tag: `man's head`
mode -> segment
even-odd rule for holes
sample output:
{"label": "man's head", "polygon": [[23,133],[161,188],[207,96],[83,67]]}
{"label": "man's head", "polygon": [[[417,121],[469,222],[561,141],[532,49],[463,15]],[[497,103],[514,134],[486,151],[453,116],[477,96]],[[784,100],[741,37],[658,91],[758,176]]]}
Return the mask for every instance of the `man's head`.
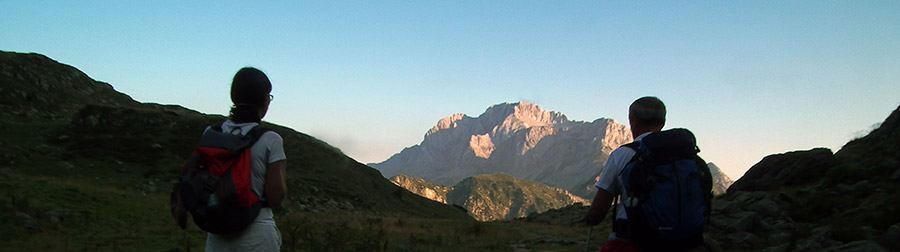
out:
{"label": "man's head", "polygon": [[665,125],[666,108],[662,101],[656,97],[648,96],[646,97],[642,97],[634,101],[629,108],[629,121],[633,137],[637,137],[643,133],[660,131]]}

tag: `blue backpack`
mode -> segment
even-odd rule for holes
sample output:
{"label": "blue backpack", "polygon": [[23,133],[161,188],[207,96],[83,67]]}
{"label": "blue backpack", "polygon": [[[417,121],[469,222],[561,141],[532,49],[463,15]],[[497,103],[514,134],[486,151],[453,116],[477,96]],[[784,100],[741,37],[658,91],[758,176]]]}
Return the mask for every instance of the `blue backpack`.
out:
{"label": "blue backpack", "polygon": [[621,174],[621,178],[625,189],[621,200],[627,215],[626,223],[614,224],[614,229],[618,235],[633,241],[645,251],[678,251],[687,250],[703,244],[703,229],[710,211],[712,195],[712,178],[706,162],[697,155],[699,151],[694,135],[686,129],[672,129],[648,134],[642,140],[624,145],[635,150],[636,154],[626,165]]}

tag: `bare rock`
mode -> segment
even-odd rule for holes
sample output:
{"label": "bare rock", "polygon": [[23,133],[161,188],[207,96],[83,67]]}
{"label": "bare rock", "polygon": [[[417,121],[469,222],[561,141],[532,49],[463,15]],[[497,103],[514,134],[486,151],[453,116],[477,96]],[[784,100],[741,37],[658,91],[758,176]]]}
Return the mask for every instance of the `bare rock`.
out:
{"label": "bare rock", "polygon": [[721,216],[715,216],[710,219],[710,225],[727,232],[733,232],[750,231],[759,221],[759,216],[754,212],[740,212],[738,213]]}
{"label": "bare rock", "polygon": [[734,202],[740,205],[745,206],[756,202],[766,197],[766,192],[753,192],[743,191],[739,191],[732,194],[736,196],[734,198]]}
{"label": "bare rock", "polygon": [[790,251],[790,245],[788,244],[782,244],[777,246],[771,247],[761,250],[761,252],[786,252]]}
{"label": "bare rock", "polygon": [[768,243],[774,245],[783,244],[789,241],[793,236],[791,233],[785,232],[777,232],[769,235],[768,239]]}
{"label": "bare rock", "polygon": [[750,168],[739,180],[734,182],[728,190],[729,193],[734,193],[738,191],[767,191],[776,190],[784,186],[798,185],[814,181],[822,174],[837,163],[831,150],[823,148],[817,148],[805,151],[797,151],[767,156],[761,161]]}
{"label": "bare rock", "polygon": [[795,245],[795,251],[822,251],[828,248],[844,245],[841,242],[833,240],[833,231],[828,227],[820,227],[812,230],[812,234],[809,238],[802,240],[798,241]]}
{"label": "bare rock", "polygon": [[756,212],[763,216],[773,217],[777,217],[782,214],[780,209],[779,204],[772,200],[767,198],[764,198],[748,206],[749,210]]}
{"label": "bare rock", "polygon": [[40,228],[37,222],[29,215],[25,213],[21,212],[15,212],[14,219],[15,223],[29,230],[35,231],[40,230]]}
{"label": "bare rock", "polygon": [[887,252],[887,250],[876,242],[869,240],[863,240],[859,241],[856,241],[838,246],[829,247],[823,251],[827,252],[835,252],[839,251],[844,252]]}
{"label": "bare rock", "polygon": [[891,226],[881,235],[880,240],[884,242],[889,246],[891,246],[896,247],[894,248],[900,247],[900,223],[898,223]]}
{"label": "bare rock", "polygon": [[50,221],[50,222],[54,224],[58,224],[72,217],[73,216],[73,212],[71,210],[67,209],[55,209],[57,210],[52,210],[45,213],[45,215]]}
{"label": "bare rock", "polygon": [[748,232],[736,232],[724,236],[723,242],[725,243],[723,247],[728,248],[752,248],[758,245],[761,239],[756,235],[752,233]]}
{"label": "bare rock", "polygon": [[714,200],[712,203],[711,215],[724,214],[731,214],[736,212],[740,210],[739,209],[737,205],[730,201],[724,200]]}
{"label": "bare rock", "polygon": [[61,167],[66,170],[70,170],[75,168],[75,166],[70,163],[65,161],[61,161],[60,164]]}

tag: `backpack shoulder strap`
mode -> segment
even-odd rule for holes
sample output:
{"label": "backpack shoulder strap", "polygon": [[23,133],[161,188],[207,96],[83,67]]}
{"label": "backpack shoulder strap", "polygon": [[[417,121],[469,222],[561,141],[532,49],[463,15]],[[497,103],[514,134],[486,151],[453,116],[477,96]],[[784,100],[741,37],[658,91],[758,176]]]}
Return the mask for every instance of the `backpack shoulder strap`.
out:
{"label": "backpack shoulder strap", "polygon": [[[640,158],[640,149],[639,151],[640,146],[640,142],[636,141],[629,143],[621,146],[631,149],[635,151],[635,153],[631,158],[625,165],[626,167]],[[617,175],[620,176],[622,175],[625,169],[625,167],[623,167],[619,172]]]}
{"label": "backpack shoulder strap", "polygon": [[621,146],[629,148],[637,152],[638,150],[639,152],[640,142],[636,141],[634,141],[632,142]]}
{"label": "backpack shoulder strap", "polygon": [[251,140],[248,146],[252,146],[260,139],[263,134],[271,130],[261,125],[257,125],[252,128],[245,136],[249,136]]}
{"label": "backpack shoulder strap", "polygon": [[222,125],[221,123],[217,123],[217,124],[210,125],[209,128],[209,129],[214,130],[220,132],[222,132]]}
{"label": "backpack shoulder strap", "polygon": [[[616,220],[618,213],[618,204],[621,199],[624,192],[621,192],[613,198],[613,215],[611,219],[613,220],[612,227],[613,232],[615,232],[620,228]],[[627,166],[637,160],[639,153],[640,142],[636,141],[632,142],[621,146],[634,150],[636,152],[634,156],[624,165]],[[624,166],[616,176],[620,178],[625,169]]]}
{"label": "backpack shoulder strap", "polygon": [[[208,126],[207,129],[210,130],[217,132],[223,132],[222,123],[216,123]],[[205,130],[204,133],[206,132]]]}

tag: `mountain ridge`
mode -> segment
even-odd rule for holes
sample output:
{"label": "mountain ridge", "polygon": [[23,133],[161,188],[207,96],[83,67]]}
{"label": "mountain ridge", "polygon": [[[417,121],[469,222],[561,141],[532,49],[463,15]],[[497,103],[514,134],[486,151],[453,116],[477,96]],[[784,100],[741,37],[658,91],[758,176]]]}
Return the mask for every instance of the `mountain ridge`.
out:
{"label": "mountain ridge", "polygon": [[481,174],[506,173],[518,178],[540,182],[548,185],[565,189],[583,197],[590,191],[573,185],[581,182],[572,182],[573,178],[579,181],[589,180],[591,175],[596,175],[611,151],[620,145],[631,141],[630,134],[625,126],[607,118],[600,118],[591,122],[571,121],[562,113],[544,110],[538,105],[525,101],[514,103],[504,103],[491,106],[476,118],[459,113],[440,119],[426,134],[421,143],[404,149],[383,162],[368,164],[379,171],[386,177],[402,174],[425,179],[430,182],[447,186],[453,185],[469,177]]}

